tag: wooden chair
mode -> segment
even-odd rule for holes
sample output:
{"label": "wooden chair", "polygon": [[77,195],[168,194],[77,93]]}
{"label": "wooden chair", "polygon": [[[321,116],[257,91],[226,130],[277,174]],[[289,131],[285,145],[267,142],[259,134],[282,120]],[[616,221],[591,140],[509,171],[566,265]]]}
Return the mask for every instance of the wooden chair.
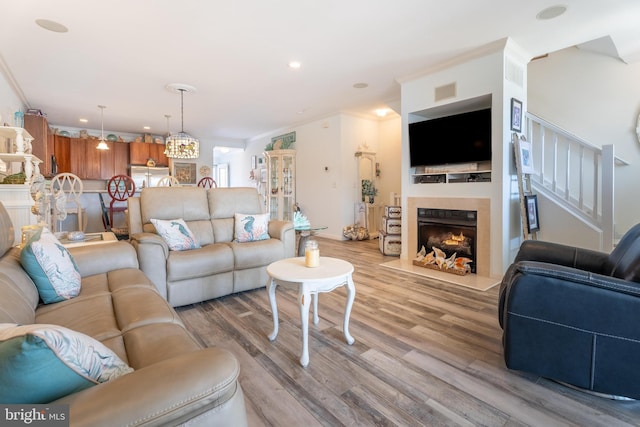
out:
{"label": "wooden chair", "polygon": [[160,187],[180,187],[181,185],[179,181],[173,176],[165,176],[159,180],[157,186]]}
{"label": "wooden chair", "polygon": [[107,182],[107,190],[111,199],[108,210],[109,212],[109,221],[107,230],[113,232],[120,238],[128,238],[128,227],[116,229],[113,226],[113,216],[114,212],[124,212],[127,210],[127,206],[122,204],[122,202],[126,202],[128,198],[134,196],[136,188],[135,183],[131,177],[127,175],[115,175]]}
{"label": "wooden chair", "polygon": [[[52,224],[55,231],[62,231],[62,222],[66,216],[59,218],[60,213],[64,210],[67,214],[73,214],[77,215],[78,225],[78,230],[83,231],[86,227],[85,211],[83,208],[80,200],[83,192],[83,182],[79,177],[71,173],[60,173],[52,178],[51,185],[51,189],[53,197],[53,213]],[[56,197],[61,191],[66,198],[66,203],[62,206],[57,202]]]}
{"label": "wooden chair", "polygon": [[197,184],[198,187],[209,188],[217,188],[217,185],[215,181],[212,177],[203,177]]}

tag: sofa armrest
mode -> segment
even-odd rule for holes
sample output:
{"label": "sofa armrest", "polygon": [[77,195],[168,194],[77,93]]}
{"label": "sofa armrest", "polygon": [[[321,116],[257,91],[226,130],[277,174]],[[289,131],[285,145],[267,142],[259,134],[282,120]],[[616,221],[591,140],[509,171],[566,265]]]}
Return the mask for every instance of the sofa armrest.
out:
{"label": "sofa armrest", "polygon": [[296,239],[294,226],[292,221],[273,220],[269,220],[268,231],[271,238],[280,239],[284,244],[285,258],[294,257],[295,255],[295,245]]}
{"label": "sofa armrest", "polygon": [[[114,270],[128,268],[138,268],[139,266],[135,250],[132,245],[127,242],[121,241],[111,243],[107,243],[98,245],[90,245],[74,247],[68,249],[79,269],[81,277],[85,277],[97,274],[105,273]],[[110,262],[104,262],[106,258]]]}
{"label": "sofa armrest", "polygon": [[[640,308],[640,283],[632,282],[575,268],[534,261],[521,261],[511,265],[505,274],[500,288],[499,299],[499,323],[503,329],[508,310],[514,310],[514,298],[516,298],[515,308],[516,312],[522,307],[548,307],[554,304],[567,308],[558,312],[569,312],[576,303],[583,306],[591,302],[595,308],[606,300],[615,301],[622,294],[627,295],[637,300]],[[596,310],[592,316],[596,316]],[[579,298],[574,297],[579,294]]]}
{"label": "sofa armrest", "polygon": [[604,273],[608,258],[608,254],[587,249],[580,248],[544,241],[526,240],[522,244],[516,257],[514,263],[521,261],[535,261],[570,267],[591,272],[600,274]]}
{"label": "sofa armrest", "polygon": [[[140,369],[111,381],[106,382],[65,397],[53,403],[70,404],[70,423],[75,427],[158,425],[177,425],[212,409],[220,409],[220,413],[226,417],[212,425],[228,425],[241,426],[246,425],[246,413],[244,405],[233,401],[242,398],[242,392],[238,383],[239,364],[236,358],[226,350],[214,348],[192,351]],[[226,404],[235,408],[232,412],[221,410]]]}
{"label": "sofa armrest", "polygon": [[161,295],[167,300],[167,267],[166,265],[169,254],[169,248],[165,241],[158,235],[153,233],[144,232],[130,235],[130,241],[132,245],[137,253],[137,257],[140,268],[154,284]]}

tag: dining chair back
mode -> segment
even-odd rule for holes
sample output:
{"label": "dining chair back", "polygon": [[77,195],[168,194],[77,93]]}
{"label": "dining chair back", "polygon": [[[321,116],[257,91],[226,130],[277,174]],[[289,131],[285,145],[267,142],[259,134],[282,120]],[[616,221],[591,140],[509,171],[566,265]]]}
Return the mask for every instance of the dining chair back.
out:
{"label": "dining chair back", "polygon": [[180,187],[181,185],[179,181],[173,176],[165,176],[159,180],[157,186],[160,187]]}
{"label": "dining chair back", "polygon": [[[109,219],[108,230],[113,232],[113,223],[114,225],[113,216],[114,212],[126,212],[127,206],[122,204],[122,202],[126,202],[128,198],[134,196],[136,188],[134,180],[129,175],[115,175],[107,182],[107,190],[111,200],[109,206]],[[128,234],[127,230],[124,234]]]}
{"label": "dining chair back", "polygon": [[[52,178],[51,185],[51,189],[54,200],[53,203],[53,216],[52,220],[55,231],[62,231],[62,221],[66,218],[66,214],[73,214],[77,215],[78,225],[78,231],[84,231],[86,224],[85,211],[82,206],[81,202],[81,198],[83,191],[83,182],[79,177],[71,173],[60,173]],[[61,198],[57,197],[63,193],[67,201],[62,205],[56,202]]]}
{"label": "dining chair back", "polygon": [[209,188],[216,188],[217,186],[215,180],[211,177],[206,176],[208,177],[203,177],[197,184],[198,187]]}

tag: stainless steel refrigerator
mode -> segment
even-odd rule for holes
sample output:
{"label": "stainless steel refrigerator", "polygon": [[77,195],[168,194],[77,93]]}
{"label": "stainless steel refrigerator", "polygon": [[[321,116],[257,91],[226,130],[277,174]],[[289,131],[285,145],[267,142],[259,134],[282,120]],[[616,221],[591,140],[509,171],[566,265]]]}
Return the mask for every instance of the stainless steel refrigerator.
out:
{"label": "stainless steel refrigerator", "polygon": [[135,182],[136,188],[140,190],[146,187],[156,187],[160,179],[170,175],[170,169],[167,167],[157,167],[135,166],[131,166],[130,169],[131,176]]}

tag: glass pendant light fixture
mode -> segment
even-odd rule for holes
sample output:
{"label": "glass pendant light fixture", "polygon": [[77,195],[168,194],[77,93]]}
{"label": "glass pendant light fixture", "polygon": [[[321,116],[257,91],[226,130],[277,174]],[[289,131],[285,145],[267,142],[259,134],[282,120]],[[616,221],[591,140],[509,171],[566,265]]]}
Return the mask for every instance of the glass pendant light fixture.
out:
{"label": "glass pendant light fixture", "polygon": [[97,105],[99,106],[97,107],[101,109],[101,136],[99,141],[100,141],[96,148],[100,150],[109,150],[109,147],[104,137],[104,131],[103,118],[104,108],[106,108],[106,106],[102,105]]}
{"label": "glass pendant light fixture", "polygon": [[[195,90],[191,86],[180,84],[170,84],[166,86],[168,90],[180,93],[181,101],[181,132],[170,134],[166,139],[165,155],[170,158],[187,159],[194,159],[199,157],[199,141],[188,134],[184,132],[183,105],[183,96],[185,91],[188,92]],[[168,120],[170,116],[167,116],[167,122]]]}

